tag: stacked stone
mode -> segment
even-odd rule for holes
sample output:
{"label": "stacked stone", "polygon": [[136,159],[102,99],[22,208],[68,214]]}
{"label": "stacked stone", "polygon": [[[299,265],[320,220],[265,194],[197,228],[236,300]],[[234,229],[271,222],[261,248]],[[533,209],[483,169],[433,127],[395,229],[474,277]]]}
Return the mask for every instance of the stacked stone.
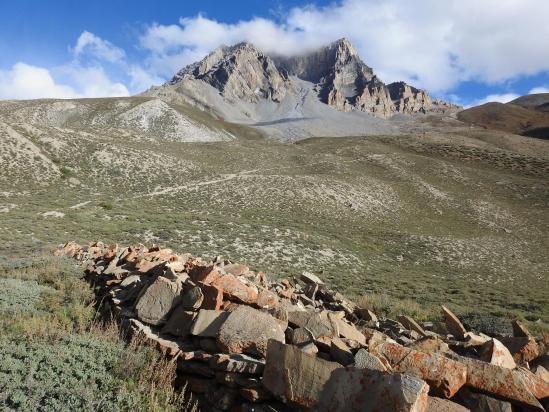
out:
{"label": "stacked stone", "polygon": [[139,335],[177,362],[178,376],[176,385],[185,386],[198,397],[204,410],[259,411],[309,410],[328,411],[468,411],[544,410],[549,400],[548,354],[520,322],[513,323],[514,336],[491,337],[469,331],[449,309],[443,307],[444,322],[420,324],[408,316],[399,316],[398,320],[380,319],[370,310],[359,308],[340,294],[327,288],[316,275],[304,272],[298,281],[285,279],[270,283],[264,273],[251,271],[246,265],[232,263],[220,257],[208,262],[188,254],[180,255],[159,247],[131,246],[126,248],[95,242],[85,247],[69,241],[54,253],[74,257],[84,265],[87,280],[94,286],[98,302],[109,305],[124,327]]}

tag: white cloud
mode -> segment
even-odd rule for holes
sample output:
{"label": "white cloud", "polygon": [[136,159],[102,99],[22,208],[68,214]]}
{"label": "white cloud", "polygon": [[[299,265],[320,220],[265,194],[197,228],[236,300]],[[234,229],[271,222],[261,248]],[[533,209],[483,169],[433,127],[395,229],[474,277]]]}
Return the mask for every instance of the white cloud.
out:
{"label": "white cloud", "polygon": [[72,98],[78,96],[71,86],[56,83],[47,69],[18,62],[9,70],[0,70],[0,98],[5,99],[24,99],[47,98]]}
{"label": "white cloud", "polygon": [[84,67],[69,65],[54,69],[56,73],[63,78],[63,83],[57,83],[49,69],[34,66],[19,62],[8,70],[0,70],[0,99],[25,99],[48,98],[69,98],[92,97],[123,96],[129,96],[129,90],[121,83],[111,81],[101,67]]}
{"label": "white cloud", "polygon": [[541,86],[540,87],[536,87],[530,90],[529,93],[530,94],[534,94],[549,93],[549,87],[545,87]]}
{"label": "white cloud", "polygon": [[76,58],[82,55],[87,54],[96,58],[110,62],[116,62],[125,58],[125,54],[124,50],[101,38],[85,30],[78,38],[75,47],[71,50]]}
{"label": "white cloud", "polygon": [[472,79],[492,83],[549,70],[549,26],[546,21],[549,11],[549,2],[545,0],[421,0],[411,2],[407,0],[344,0],[326,7],[307,6],[293,9],[278,23],[265,19],[257,18],[228,25],[199,15],[193,18],[181,18],[178,25],[151,25],[140,39],[141,45],[152,53],[147,63],[158,75],[169,77],[183,66],[203,56],[219,45],[248,41],[269,52],[285,54],[292,54],[322,45],[341,37],[347,37],[355,44],[366,63],[373,67],[384,81],[404,80],[436,92],[450,90],[463,80]]}

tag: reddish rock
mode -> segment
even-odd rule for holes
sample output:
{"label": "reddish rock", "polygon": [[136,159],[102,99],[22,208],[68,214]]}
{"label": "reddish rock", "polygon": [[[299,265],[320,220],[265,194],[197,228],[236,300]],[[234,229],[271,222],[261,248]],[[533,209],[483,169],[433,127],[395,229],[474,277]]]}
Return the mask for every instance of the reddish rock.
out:
{"label": "reddish rock", "polygon": [[241,264],[231,264],[223,266],[223,271],[227,274],[229,274],[235,276],[239,276],[244,274],[249,271],[249,267],[245,265]]}
{"label": "reddish rock", "polygon": [[482,345],[480,350],[480,354],[479,358],[484,361],[492,364],[504,367],[509,369],[513,369],[517,366],[513,358],[513,357],[509,351],[499,340],[495,339],[491,339],[491,340]]}
{"label": "reddish rock", "polygon": [[271,399],[272,395],[266,390],[260,387],[256,388],[242,388],[238,391],[241,396],[248,401],[253,403],[258,402],[262,402]]}
{"label": "reddish rock", "polygon": [[514,337],[530,337],[532,336],[526,326],[521,322],[517,320],[516,320],[512,322],[513,334]]}
{"label": "reddish rock", "polygon": [[203,283],[208,285],[212,283],[216,280],[221,277],[221,273],[217,269],[212,266],[203,266],[197,265],[190,270],[189,275],[194,282],[199,283]]}
{"label": "reddish rock", "polygon": [[416,332],[422,336],[426,336],[427,335],[425,331],[415,320],[408,316],[403,315],[399,315],[401,316],[398,316],[398,320],[406,329],[411,330]]}
{"label": "reddish rock", "polygon": [[385,342],[377,345],[369,350],[375,355],[385,357],[394,370],[403,373],[413,375],[425,380],[438,395],[448,398],[450,398],[466,383],[467,369],[462,363],[449,359],[442,355],[437,353],[427,353],[416,351],[398,344]]}
{"label": "reddish rock", "polygon": [[527,362],[531,362],[539,356],[539,348],[534,338],[530,337],[503,337],[499,339],[507,348],[513,356],[514,359],[517,364],[525,365]]}
{"label": "reddish rock", "polygon": [[279,299],[277,295],[273,292],[267,289],[262,288],[259,291],[256,305],[260,308],[269,309],[274,308],[279,304]]}
{"label": "reddish rock", "polygon": [[258,298],[258,294],[256,290],[246,285],[232,275],[225,275],[213,281],[212,285],[216,286],[222,290],[223,290],[224,296],[231,300],[235,300],[242,303],[249,304],[255,304]]}
{"label": "reddish rock", "polygon": [[542,384],[536,376],[527,370],[520,368],[512,370],[478,360],[457,355],[453,355],[447,354],[466,366],[467,370],[467,376],[466,385],[472,388],[482,392],[494,395],[498,397],[515,401],[528,406],[536,410],[543,411],[543,409],[536,397],[542,395],[549,396],[549,391],[546,384]]}

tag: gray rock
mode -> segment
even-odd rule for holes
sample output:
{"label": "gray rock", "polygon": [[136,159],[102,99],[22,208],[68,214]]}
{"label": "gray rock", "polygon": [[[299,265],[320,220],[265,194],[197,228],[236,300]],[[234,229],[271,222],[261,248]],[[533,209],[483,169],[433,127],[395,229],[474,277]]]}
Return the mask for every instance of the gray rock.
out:
{"label": "gray rock", "polygon": [[282,342],[285,342],[285,335],[277,319],[269,314],[247,306],[241,305],[231,312],[227,319],[220,328],[217,338],[217,342],[222,351],[233,353],[244,353],[255,355],[265,356],[267,351],[267,342],[272,339]]}
{"label": "gray rock", "polygon": [[219,371],[244,374],[256,375],[260,375],[263,373],[265,362],[243,354],[217,354],[212,357],[209,362],[210,368]]}
{"label": "gray rock", "polygon": [[186,310],[195,310],[201,307],[204,297],[203,293],[200,287],[197,286],[190,289],[185,293],[183,294],[181,302],[181,306]]}
{"label": "gray rock", "polygon": [[164,324],[173,308],[179,304],[180,300],[180,292],[181,288],[180,284],[171,281],[163,277],[158,277],[146,290],[139,299],[136,306],[136,311],[138,318],[144,322],[154,325],[160,325]]}
{"label": "gray rock", "polygon": [[295,326],[307,329],[313,336],[315,340],[321,337],[327,337],[331,338],[336,337],[340,334],[336,324],[326,316],[322,316],[318,313],[299,311],[294,311],[292,312],[288,312],[288,321]]}
{"label": "gray rock", "polygon": [[377,370],[383,372],[388,370],[387,366],[376,356],[372,354],[365,349],[361,349],[357,351],[354,357],[354,367],[364,369]]}
{"label": "gray rock", "polygon": [[204,337],[216,337],[220,329],[221,325],[225,322],[230,313],[222,311],[201,309],[198,314],[191,328],[190,333],[195,336]]}
{"label": "gray rock", "polygon": [[189,334],[195,318],[197,314],[194,312],[184,310],[186,309],[180,304],[173,312],[169,319],[162,329],[162,333],[167,333],[175,336],[184,337],[188,336]]}
{"label": "gray rock", "polygon": [[342,368],[338,363],[326,361],[302,352],[299,348],[276,341],[271,339],[268,344],[266,363],[262,381],[264,385],[274,396],[306,408],[314,408],[317,404],[324,388],[335,370]]}
{"label": "gray rock", "polygon": [[373,370],[349,368],[334,370],[324,387],[318,404],[315,410],[322,412],[341,410],[352,412],[371,412],[384,411],[407,412],[423,412],[427,402],[429,387],[426,382],[418,378],[400,374],[388,374]]}

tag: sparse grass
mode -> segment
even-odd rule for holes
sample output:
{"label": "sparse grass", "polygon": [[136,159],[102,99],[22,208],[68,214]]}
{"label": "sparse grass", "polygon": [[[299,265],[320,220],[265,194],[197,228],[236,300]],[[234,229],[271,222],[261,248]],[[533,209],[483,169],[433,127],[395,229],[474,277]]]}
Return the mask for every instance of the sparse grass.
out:
{"label": "sparse grass", "polygon": [[0,302],[12,303],[8,311],[4,304],[0,304],[0,410],[35,411],[178,411],[193,410],[194,406],[183,392],[175,391],[173,384],[175,377],[175,366],[154,350],[146,346],[137,338],[126,344],[114,322],[93,322],[95,310],[92,305],[93,295],[86,282],[81,278],[82,270],[66,259],[38,256],[31,259],[3,261],[0,270],[0,281],[4,287],[0,288]]}

